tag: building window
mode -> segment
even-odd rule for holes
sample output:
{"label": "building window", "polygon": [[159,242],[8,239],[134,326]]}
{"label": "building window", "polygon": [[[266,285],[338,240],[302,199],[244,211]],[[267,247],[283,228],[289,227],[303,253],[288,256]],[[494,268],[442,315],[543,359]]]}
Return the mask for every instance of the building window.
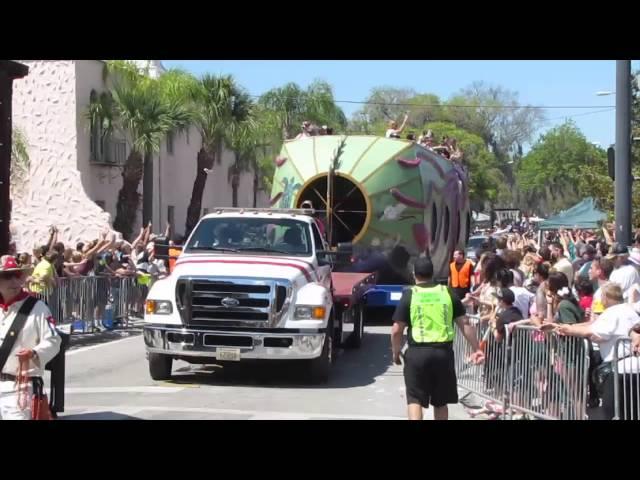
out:
{"label": "building window", "polygon": [[[90,122],[90,152],[92,161],[98,161],[99,157],[100,149],[100,122],[92,115]],[[94,104],[98,102],[98,96],[96,90],[91,90],[90,97],[90,103],[92,109]]]}
{"label": "building window", "polygon": [[[106,130],[101,115],[97,114],[91,117],[90,124],[90,159],[92,163],[122,165],[126,162],[127,149],[126,141],[114,138],[111,132]],[[99,95],[94,89],[90,94],[90,104],[107,103],[111,100],[110,93],[103,93]]]}
{"label": "building window", "polygon": [[174,151],[174,137],[173,132],[169,132],[167,135],[166,140],[167,153],[173,155]]}
{"label": "building window", "polygon": [[170,205],[167,209],[167,221],[170,225],[174,226],[174,213],[175,207]]}
{"label": "building window", "polygon": [[104,210],[106,210],[106,202],[102,200],[97,200],[95,201],[96,205],[97,205]]}

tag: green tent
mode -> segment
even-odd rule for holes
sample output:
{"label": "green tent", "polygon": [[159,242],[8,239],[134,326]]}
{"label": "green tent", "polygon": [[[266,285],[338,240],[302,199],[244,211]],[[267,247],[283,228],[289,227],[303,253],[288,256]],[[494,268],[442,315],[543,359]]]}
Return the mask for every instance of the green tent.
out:
{"label": "green tent", "polygon": [[607,218],[607,214],[597,209],[593,198],[586,198],[576,205],[540,223],[538,227],[542,230],[555,230],[563,228],[568,229],[578,228],[583,229],[592,229],[599,228],[601,222]]}

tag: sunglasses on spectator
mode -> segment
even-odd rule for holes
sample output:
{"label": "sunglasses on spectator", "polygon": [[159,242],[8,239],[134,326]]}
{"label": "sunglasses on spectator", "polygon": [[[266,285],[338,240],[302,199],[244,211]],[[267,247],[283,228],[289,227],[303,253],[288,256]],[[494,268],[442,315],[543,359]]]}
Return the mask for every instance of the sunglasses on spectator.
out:
{"label": "sunglasses on spectator", "polygon": [[19,279],[23,277],[23,272],[19,271],[11,271],[7,272],[0,272],[0,279],[5,280],[10,280],[15,278]]}

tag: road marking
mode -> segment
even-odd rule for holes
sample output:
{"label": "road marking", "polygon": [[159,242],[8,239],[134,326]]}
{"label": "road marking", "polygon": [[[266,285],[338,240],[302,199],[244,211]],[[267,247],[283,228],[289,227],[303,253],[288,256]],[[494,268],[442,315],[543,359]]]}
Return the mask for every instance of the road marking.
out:
{"label": "road marking", "polygon": [[123,405],[92,405],[90,406],[82,405],[65,408],[65,415],[72,411],[82,410],[85,413],[110,411],[116,413],[130,412],[135,409],[139,413],[144,411],[172,413],[197,413],[217,415],[231,415],[248,416],[250,420],[269,419],[278,419],[305,420],[315,418],[342,420],[404,420],[406,417],[394,416],[379,416],[355,414],[354,415],[342,414],[332,414],[317,412],[284,412],[229,409],[199,408],[201,407],[165,407],[145,406]]}
{"label": "road marking", "polygon": [[125,338],[111,341],[97,345],[89,346],[71,350],[66,352],[66,357],[92,350],[94,350],[103,347],[109,346],[134,339],[140,339],[142,335],[134,335]]}
{"label": "road marking", "polygon": [[143,393],[166,394],[177,393],[183,391],[184,387],[144,386],[131,386],[127,387],[75,387],[65,388],[65,394],[91,394],[114,393]]}

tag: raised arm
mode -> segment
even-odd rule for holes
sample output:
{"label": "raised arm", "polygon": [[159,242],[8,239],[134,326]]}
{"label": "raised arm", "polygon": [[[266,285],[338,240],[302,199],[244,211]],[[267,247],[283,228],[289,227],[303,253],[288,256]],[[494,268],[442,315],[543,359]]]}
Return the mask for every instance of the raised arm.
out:
{"label": "raised arm", "polygon": [[401,133],[404,129],[408,120],[409,115],[407,114],[406,113],[403,122],[397,131],[399,133]]}
{"label": "raised arm", "polygon": [[131,246],[132,250],[134,249],[143,238],[145,231],[144,227],[143,229],[142,227],[139,234],[132,243]]}
{"label": "raised arm", "polygon": [[115,245],[115,234],[112,234],[111,238],[110,240],[106,240],[104,241],[102,246],[98,249],[96,253],[101,253],[111,248]]}
{"label": "raised arm", "polygon": [[143,245],[145,246],[148,244],[151,233],[152,224],[150,221],[145,230],[143,238]]}
{"label": "raised arm", "polygon": [[607,244],[610,245],[611,245],[614,243],[612,238],[607,229],[606,226],[603,226],[602,230]]}
{"label": "raised arm", "polygon": [[57,238],[57,229],[55,226],[51,226],[50,229],[50,234],[48,242],[46,248],[46,252],[42,253],[46,253],[51,250],[52,246],[56,242]]}

